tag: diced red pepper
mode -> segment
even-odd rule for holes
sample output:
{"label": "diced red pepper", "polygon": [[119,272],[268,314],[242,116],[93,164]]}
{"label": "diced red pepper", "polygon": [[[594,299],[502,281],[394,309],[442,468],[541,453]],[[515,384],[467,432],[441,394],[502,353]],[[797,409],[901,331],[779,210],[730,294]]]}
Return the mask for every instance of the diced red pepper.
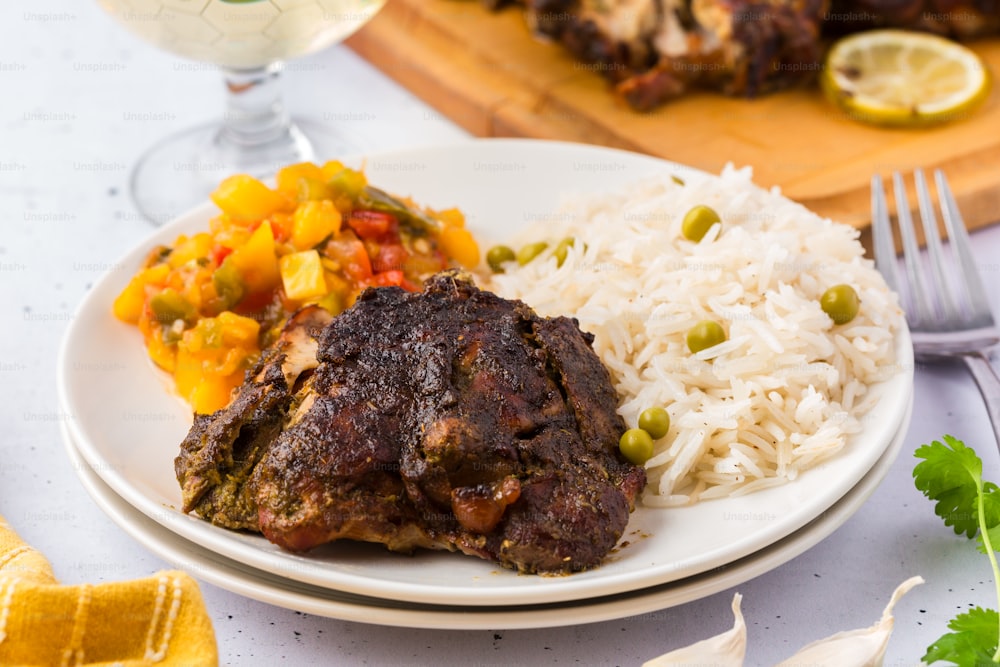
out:
{"label": "diced red pepper", "polygon": [[372,277],[372,266],[364,244],[355,238],[349,238],[345,237],[332,239],[327,243],[325,250],[327,255],[338,263],[346,276],[356,284],[360,284]]}
{"label": "diced red pepper", "polygon": [[389,270],[373,274],[371,278],[362,282],[359,286],[363,289],[367,287],[387,287],[392,286],[399,287],[410,292],[417,292],[421,291],[421,286],[413,282],[406,278],[404,272],[400,270]]}
{"label": "diced red pepper", "polygon": [[380,246],[376,255],[372,257],[372,265],[373,271],[377,273],[394,270],[402,270],[406,261],[409,256],[409,252],[400,244],[385,244]]}
{"label": "diced red pepper", "polygon": [[213,247],[210,259],[214,266],[219,267],[228,255],[229,256],[233,251],[234,249],[217,244]]}
{"label": "diced red pepper", "polygon": [[374,274],[368,282],[370,286],[382,287],[389,286],[401,286],[405,279],[402,270],[389,270]]}
{"label": "diced red pepper", "polygon": [[292,215],[286,214],[273,214],[270,220],[276,243],[286,243],[292,237],[293,219]]}
{"label": "diced red pepper", "polygon": [[391,214],[379,211],[363,210],[354,210],[347,221],[349,226],[355,231],[360,238],[367,240],[372,240],[382,243],[399,243],[399,224],[397,218]]}

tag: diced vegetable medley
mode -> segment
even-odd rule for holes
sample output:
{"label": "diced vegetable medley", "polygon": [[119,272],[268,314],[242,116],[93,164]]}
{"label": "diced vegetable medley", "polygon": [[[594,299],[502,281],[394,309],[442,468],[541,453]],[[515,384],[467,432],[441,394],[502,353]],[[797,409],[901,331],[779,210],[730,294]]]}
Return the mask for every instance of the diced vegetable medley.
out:
{"label": "diced vegetable medley", "polygon": [[208,231],[178,237],[172,245],[153,248],[144,264],[113,303],[116,317],[141,329],[151,360],[173,375],[178,393],[198,412],[205,413],[224,407],[247,370],[277,335],[289,315],[305,305],[316,304],[335,314],[350,306],[366,287],[393,286],[416,292],[428,276],[454,264],[473,269],[479,262],[479,250],[459,210],[432,211],[369,186],[364,173],[333,161],[320,166],[309,163],[291,164],[278,172],[274,189],[247,175],[232,176],[221,183],[211,197],[221,211],[210,221]]}

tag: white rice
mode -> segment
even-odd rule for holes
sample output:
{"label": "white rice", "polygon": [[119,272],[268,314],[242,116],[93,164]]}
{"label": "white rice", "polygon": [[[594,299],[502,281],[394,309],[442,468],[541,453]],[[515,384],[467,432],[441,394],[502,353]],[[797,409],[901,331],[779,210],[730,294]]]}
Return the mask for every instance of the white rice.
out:
{"label": "white rice", "polygon": [[[667,173],[606,194],[577,196],[559,214],[529,228],[513,243],[548,240],[551,248],[564,236],[578,239],[560,268],[550,251],[521,268],[511,262],[506,273],[491,277],[489,287],[505,297],[522,299],[544,316],[569,314],[577,318],[582,329],[595,335],[594,348],[610,371],[621,400],[619,411],[631,427],[645,408],[663,405],[671,415],[671,427],[646,465],[649,481],[644,499],[646,505],[667,506],[753,491],[793,479],[803,470],[837,454],[861,428],[859,418],[872,407],[871,384],[887,379],[894,369],[894,338],[902,315],[895,298],[869,260],[865,259],[857,230],[820,217],[774,192],[753,185],[750,170],[727,167],[719,177],[686,176],[686,184],[675,183]],[[829,286],[851,284],[863,302],[858,316],[847,325],[835,326],[819,305],[820,296]],[[698,203],[712,206],[723,219],[698,244],[684,239],[680,231],[683,215]],[[727,332],[726,342],[693,355],[686,347],[685,334],[696,321],[717,320]]]}

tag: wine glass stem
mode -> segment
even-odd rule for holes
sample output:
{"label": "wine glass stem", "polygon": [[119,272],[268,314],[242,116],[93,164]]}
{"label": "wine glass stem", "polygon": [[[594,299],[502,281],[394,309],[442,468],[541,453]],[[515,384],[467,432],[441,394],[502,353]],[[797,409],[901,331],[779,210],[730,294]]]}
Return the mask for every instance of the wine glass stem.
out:
{"label": "wine glass stem", "polygon": [[223,69],[226,94],[226,106],[222,124],[217,140],[221,148],[239,151],[238,155],[247,149],[265,149],[287,154],[281,157],[307,160],[313,157],[310,145],[293,124],[282,100],[280,88],[281,63],[274,63],[262,67],[244,70]]}

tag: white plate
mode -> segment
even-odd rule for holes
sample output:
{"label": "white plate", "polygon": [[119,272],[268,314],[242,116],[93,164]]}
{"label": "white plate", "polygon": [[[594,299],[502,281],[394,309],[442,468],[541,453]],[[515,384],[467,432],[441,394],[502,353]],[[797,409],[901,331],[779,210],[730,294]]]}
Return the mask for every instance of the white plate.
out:
{"label": "white plate", "polygon": [[[423,552],[409,558],[388,552],[379,546],[344,542],[327,545],[305,555],[284,552],[261,537],[225,530],[179,512],[180,494],[172,463],[191,420],[188,411],[166,388],[162,377],[152,371],[138,332],[111,316],[111,304],[152,245],[171,243],[178,233],[203,229],[214,208],[206,204],[160,229],[124,258],[88,294],[67,332],[59,358],[58,390],[81,455],[119,496],[165,528],[214,552],[253,567],[316,586],[370,596],[425,603],[493,606],[561,602],[632,591],[686,578],[732,562],[777,542],[821,515],[869,472],[899,430],[912,394],[912,345],[905,329],[897,339],[898,374],[873,390],[881,399],[864,421],[864,428],[841,455],[803,474],[796,482],[746,496],[713,501],[671,510],[639,509],[633,514],[621,547],[598,569],[565,577],[522,576],[476,559],[451,553]],[[366,167],[373,184],[435,207],[458,206],[467,213],[470,228],[482,239],[499,239],[556,208],[564,193],[620,186],[640,176],[662,171],[697,178],[697,172],[649,157],[609,149],[572,144],[521,140],[479,140],[448,146],[384,154],[368,158]]]}
{"label": "white plate", "polygon": [[244,565],[190,542],[145,516],[116,494],[81,457],[66,427],[62,428],[66,449],[85,489],[104,512],[127,533],[152,552],[199,579],[249,598],[305,613],[344,620],[390,626],[450,630],[487,630],[545,628],[599,622],[639,615],[687,603],[736,586],[785,563],[826,538],[859,509],[887,474],[905,438],[911,399],[906,419],[887,449],[859,483],[819,517],[791,535],[758,552],[707,573],[629,593],[595,598],[587,601],[525,606],[452,606],[419,604],[355,595],[301,583]]}

